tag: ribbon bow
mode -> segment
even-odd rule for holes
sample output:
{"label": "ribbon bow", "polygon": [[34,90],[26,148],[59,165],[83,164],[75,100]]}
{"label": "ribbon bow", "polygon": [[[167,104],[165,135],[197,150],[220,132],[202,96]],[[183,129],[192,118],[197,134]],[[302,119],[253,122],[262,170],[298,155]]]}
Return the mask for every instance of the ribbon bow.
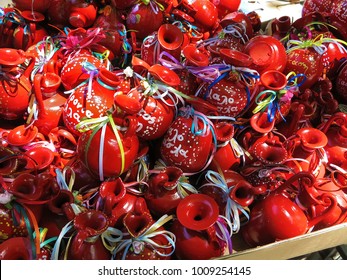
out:
{"label": "ribbon bow", "polygon": [[48,36],[43,40],[37,43],[35,47],[38,54],[38,57],[35,61],[35,65],[31,73],[30,77],[33,82],[34,77],[38,72],[42,73],[44,67],[47,63],[53,57],[55,53],[58,49],[55,45],[54,41],[53,41],[52,37]]}
{"label": "ribbon bow", "polygon": [[[151,247],[155,253],[161,256],[165,257],[169,256],[173,254],[175,249],[176,236],[173,233],[166,230],[157,230],[162,226],[169,221],[173,219],[173,216],[164,215],[156,222],[149,227],[144,233],[137,237],[128,238],[121,241],[119,243],[113,251],[113,258],[115,258],[116,254],[124,250],[122,257],[123,261],[125,259],[128,252],[131,246],[135,254],[139,254],[143,251],[145,244]],[[158,236],[162,236],[168,241],[168,245],[162,245],[152,240],[152,238]],[[164,253],[160,252],[160,249],[171,249],[170,253]],[[124,234],[124,236],[129,236],[129,234]]]}
{"label": "ribbon bow", "polygon": [[235,186],[229,188],[224,178],[220,173],[210,170],[208,170],[205,175],[206,183],[199,187],[202,188],[208,186],[213,186],[219,188],[224,192],[227,197],[227,203],[225,209],[225,218],[233,232],[230,232],[230,237],[232,233],[236,233],[240,230],[241,224],[240,220],[239,211],[243,213],[247,220],[249,219],[249,215],[245,209],[233,200],[230,197],[230,193]]}

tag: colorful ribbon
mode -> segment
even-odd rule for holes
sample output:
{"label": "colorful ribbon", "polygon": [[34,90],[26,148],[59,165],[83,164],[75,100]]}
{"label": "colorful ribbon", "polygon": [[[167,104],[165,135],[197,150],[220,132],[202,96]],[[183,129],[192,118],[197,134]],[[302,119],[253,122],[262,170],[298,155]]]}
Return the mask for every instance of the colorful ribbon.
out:
{"label": "colorful ribbon", "polygon": [[235,186],[229,188],[224,178],[220,173],[210,170],[208,170],[205,175],[205,178],[207,182],[198,188],[202,188],[208,186],[213,186],[218,188],[222,190],[227,197],[227,201],[225,209],[225,215],[226,220],[230,222],[232,231],[230,234],[236,233],[240,230],[241,224],[239,212],[243,213],[245,217],[249,220],[249,215],[247,211],[240,205],[230,198],[230,193]]}
{"label": "colorful ribbon", "polygon": [[[144,233],[137,237],[132,237],[128,234],[122,235],[125,237],[130,237],[120,241],[116,247],[113,252],[113,260],[118,253],[123,251],[122,260],[124,260],[131,247],[135,254],[140,254],[143,250],[145,245],[150,246],[157,255],[165,257],[170,256],[174,253],[175,247],[176,237],[173,233],[166,230],[157,230],[161,227],[166,223],[173,219],[173,216],[164,215],[148,228]],[[160,236],[164,237],[167,241],[169,245],[162,245],[152,240],[152,237]],[[161,253],[160,249],[168,250],[168,249],[172,250],[168,253]]]}
{"label": "colorful ribbon", "polygon": [[328,43],[332,43],[337,44],[340,50],[344,50],[345,53],[346,51],[342,45],[343,45],[347,46],[346,42],[340,39],[331,38],[327,38],[322,34],[317,35],[314,39],[310,38],[312,36],[309,36],[309,39],[303,41],[299,40],[289,40],[287,43],[287,53],[289,53],[292,51],[299,49],[313,48],[317,53],[321,55],[327,51],[327,46],[324,44]]}
{"label": "colorful ribbon", "polygon": [[[87,158],[92,139],[101,128],[100,144],[99,149],[99,177],[100,181],[104,181],[103,166],[103,159],[105,140],[106,127],[109,123],[116,139],[118,145],[121,158],[121,165],[120,174],[124,173],[125,163],[125,155],[124,148],[121,137],[120,138],[119,132],[120,128],[115,125],[111,112],[107,112],[107,116],[96,118],[82,120],[79,124],[76,125],[76,129],[81,132],[85,132],[89,130],[93,130],[87,142],[85,153],[85,158]],[[88,169],[89,167],[87,162]]]}
{"label": "colorful ribbon", "polygon": [[45,65],[47,64],[47,62],[51,60],[55,53],[58,49],[55,44],[52,38],[53,37],[48,36],[43,40],[37,43],[35,46],[38,56],[35,61],[35,65],[31,73],[31,81],[33,81],[34,77],[37,73],[42,73]]}

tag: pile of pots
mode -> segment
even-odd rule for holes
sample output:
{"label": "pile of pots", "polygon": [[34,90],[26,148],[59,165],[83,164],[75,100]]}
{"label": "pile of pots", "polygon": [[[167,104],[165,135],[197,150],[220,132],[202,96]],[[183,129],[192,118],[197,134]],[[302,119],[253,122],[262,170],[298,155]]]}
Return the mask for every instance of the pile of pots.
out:
{"label": "pile of pots", "polygon": [[14,0],[12,5],[0,9],[0,259],[211,259],[234,253],[232,239],[238,234],[250,248],[305,234],[347,221],[347,94],[346,35],[340,27],[344,18],[323,11],[311,0],[305,2],[302,17],[293,22],[288,15],[271,21],[271,34],[263,32],[261,20],[255,12],[246,14],[239,10],[240,1],[181,0],[100,1],[60,0]]}

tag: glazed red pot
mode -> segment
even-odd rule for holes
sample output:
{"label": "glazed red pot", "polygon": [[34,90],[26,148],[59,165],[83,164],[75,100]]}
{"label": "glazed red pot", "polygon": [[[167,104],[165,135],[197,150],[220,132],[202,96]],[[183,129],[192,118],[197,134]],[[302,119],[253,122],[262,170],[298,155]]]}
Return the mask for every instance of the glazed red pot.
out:
{"label": "glazed red pot", "polygon": [[74,89],[82,83],[90,78],[90,74],[88,70],[84,69],[86,67],[86,63],[91,64],[92,70],[106,68],[105,66],[106,64],[91,54],[91,52],[85,50],[81,50],[78,54],[73,56],[64,63],[60,75],[61,81],[65,89],[66,90],[70,90]]}
{"label": "glazed red pot", "polygon": [[335,83],[335,92],[337,96],[340,101],[341,102],[345,104],[347,103],[347,95],[344,89],[347,84],[347,64],[343,64],[341,67],[341,68],[337,73],[337,77]]}
{"label": "glazed red pot", "polygon": [[179,192],[179,185],[181,182],[183,174],[182,170],[174,166],[168,166],[163,169],[159,170],[158,169],[158,173],[153,173],[150,177],[148,183],[148,187],[145,192],[145,196],[144,197],[147,203],[149,209],[152,215],[156,217],[160,217],[166,214],[170,215],[175,214],[177,206],[184,196]]}
{"label": "glazed red pot", "polygon": [[[158,30],[162,24],[164,19],[163,14],[158,5],[153,1],[149,6],[149,3],[145,4],[145,2],[140,2],[133,6],[128,14],[126,18],[126,23],[127,29],[132,30],[136,30],[136,38],[140,40],[144,39],[147,36]],[[150,22],[152,24],[146,24]]]}
{"label": "glazed red pot", "polygon": [[199,27],[205,32],[209,32],[214,30],[214,29],[218,27],[218,10],[217,8],[211,1],[207,0],[195,0],[191,1],[185,0],[183,2],[182,0],[183,9],[187,10],[187,14],[194,18],[195,24]]}
{"label": "glazed red pot", "polygon": [[216,137],[218,142],[216,151],[213,157],[213,159],[209,167],[209,169],[216,171],[220,169],[223,171],[231,169],[234,170],[239,167],[241,160],[241,156],[243,155],[241,146],[237,142],[234,138],[234,127],[231,123],[225,122],[219,122],[215,124]]}
{"label": "glazed red pot", "polygon": [[249,67],[256,70],[261,74],[267,70],[277,70],[281,72],[285,69],[287,62],[286,50],[282,44],[279,40],[271,36],[267,35],[257,35],[252,38],[246,43],[244,51],[247,54],[253,59],[253,64]]}
{"label": "glazed red pot", "polygon": [[[271,133],[267,133],[265,136],[261,137],[254,142],[249,149],[247,149],[253,158],[252,162],[259,162],[264,165],[278,165],[284,163],[288,158],[288,152],[283,141],[280,137]],[[249,159],[249,157],[246,158]]]}
{"label": "glazed red pot", "polygon": [[23,154],[27,156],[28,156],[31,160],[27,162],[26,168],[32,170],[36,168],[38,170],[42,171],[48,168],[53,162],[55,156],[53,151],[50,149],[43,146],[36,145],[29,149]]}
{"label": "glazed red pot", "polygon": [[31,252],[32,247],[30,241],[27,237],[13,237],[5,241],[0,244],[0,260],[31,260],[33,259],[32,250]]}
{"label": "glazed red pot", "polygon": [[175,254],[178,259],[202,260],[221,256],[223,253],[225,244],[218,239],[216,235],[216,230],[214,226],[218,219],[219,212],[218,205],[212,198],[204,194],[191,194],[183,199],[179,204],[176,212],[177,218],[173,223],[171,230],[176,235],[176,243]]}
{"label": "glazed red pot", "polygon": [[81,6],[77,5],[73,5],[70,7],[69,22],[73,27],[78,28],[83,27],[81,28],[86,28],[92,26],[97,16],[98,8],[95,3],[90,3],[92,4],[88,4]]}
{"label": "glazed red pot", "polygon": [[[103,181],[105,177],[119,176],[130,168],[134,162],[136,160],[139,148],[139,140],[136,134],[136,130],[137,122],[135,118],[126,117],[126,119],[122,120],[118,123],[126,128],[124,132],[110,126],[111,119],[101,127],[100,126],[92,130],[89,130],[83,133],[79,138],[77,148],[77,154],[80,159],[95,176],[99,176],[99,179]],[[100,148],[104,152],[100,154]]]}
{"label": "glazed red pot", "polygon": [[[136,113],[136,118],[138,122],[138,126],[136,130],[136,134],[142,139],[147,140],[152,140],[157,139],[163,136],[171,124],[174,118],[176,110],[172,99],[168,97],[163,97],[162,93],[165,88],[167,88],[166,83],[164,84],[161,83],[162,87],[161,89],[157,89],[154,93],[146,93],[146,87],[139,86],[132,89],[126,95],[141,105],[140,110]],[[179,84],[179,79],[176,73],[171,70],[164,69],[167,74],[175,80],[178,78],[178,82]],[[124,104],[117,104],[123,106],[124,108]],[[149,85],[147,89],[152,86]],[[157,65],[151,66],[156,67]]]}
{"label": "glazed red pot", "polygon": [[[302,170],[305,171],[314,172],[316,176],[324,177],[325,169],[319,159],[317,152],[320,149],[324,148],[328,144],[328,139],[326,135],[318,129],[310,127],[306,127],[298,130],[295,137],[288,140],[288,145],[289,157],[303,159],[303,161],[299,161],[297,162]],[[294,162],[289,161],[285,163],[296,171],[298,167]]]}
{"label": "glazed red pot", "polygon": [[92,210],[87,210],[89,211],[79,213],[74,219],[73,221],[75,232],[75,234],[72,238],[71,245],[68,250],[67,258],[71,260],[104,260],[111,259],[111,254],[105,247],[100,237],[101,234],[106,231],[109,225],[108,219],[106,215],[100,211]]}
{"label": "glazed red pot", "polygon": [[[169,165],[173,165],[179,167],[184,172],[194,173],[200,171],[209,164],[211,153],[215,149],[212,137],[212,127],[201,113],[198,113],[201,118],[194,118],[194,115],[197,116],[196,110],[194,113],[190,107],[186,107],[181,109],[178,117],[173,122],[164,136],[160,149],[161,155],[164,161]],[[192,127],[200,131],[207,131],[204,133],[197,133],[196,131],[192,131]]]}
{"label": "glazed red pot", "polygon": [[[213,85],[213,87],[206,92],[207,96],[206,101],[208,102],[217,108],[219,115],[224,116],[231,117],[235,117],[239,115],[243,112],[247,105],[249,101],[248,100],[246,86],[239,81],[234,80],[229,78],[224,78]],[[205,94],[205,90],[202,90],[201,95]]]}
{"label": "glazed red pot", "polygon": [[220,20],[220,26],[224,28],[228,27],[227,26],[236,24],[237,25],[242,25],[245,30],[245,32],[247,40],[251,39],[252,38],[254,34],[253,25],[251,19],[248,15],[241,11],[235,11],[230,13],[229,13],[224,17]]}
{"label": "glazed red pot", "polygon": [[306,76],[304,81],[302,77],[298,78],[298,84],[301,83],[300,88],[301,91],[305,89],[311,88],[318,80],[322,75],[324,66],[323,63],[323,59],[322,55],[317,52],[312,48],[304,48],[302,49],[288,50],[287,57],[287,63],[283,73],[287,74],[291,72],[303,74]]}
{"label": "glazed red pot", "polygon": [[[0,117],[9,120],[14,120],[22,118],[29,104],[29,93],[31,89],[31,84],[29,78],[32,70],[35,64],[35,59],[31,56],[27,55],[23,50],[19,50],[8,48],[0,48],[0,63],[1,69],[0,82]],[[29,65],[26,67],[24,63],[27,59],[31,59]],[[24,72],[17,66],[25,67]]]}
{"label": "glazed red pot", "polygon": [[270,195],[254,204],[250,214],[250,221],[241,228],[242,236],[246,243],[253,247],[265,245],[279,240],[283,240],[305,234],[312,226],[302,209],[288,198],[281,194],[270,194]]}
{"label": "glazed red pot", "polygon": [[59,195],[54,198],[47,203],[44,209],[43,217],[40,222],[40,226],[43,228],[47,228],[48,230],[46,235],[46,239],[53,237],[59,236],[63,227],[69,222],[75,218],[75,214],[71,206],[75,201],[73,194],[68,190],[62,189],[59,194]]}
{"label": "glazed red pot", "polygon": [[305,172],[299,172],[292,176],[279,187],[275,192],[280,193],[290,198],[295,196],[295,202],[306,214],[311,220],[315,219],[314,229],[316,230],[334,225],[340,223],[341,221],[342,214],[346,208],[346,195],[338,186],[333,183],[335,182],[325,178],[316,179],[311,173]]}
{"label": "glazed red pot", "polygon": [[[47,73],[43,74],[39,74],[35,75],[33,84],[34,86],[35,98],[37,103],[38,111],[38,118],[35,122],[35,125],[42,134],[48,135],[52,129],[57,127],[63,123],[62,120],[63,105],[65,105],[67,99],[57,92],[57,91],[61,83],[61,79],[57,74],[53,73]],[[46,97],[45,99],[45,95],[50,97]]]}
{"label": "glazed red pot", "polygon": [[37,11],[35,12],[45,13],[49,7],[50,5],[50,1],[46,0],[36,0],[32,1],[24,0],[13,0],[12,2],[14,6],[15,7],[21,11],[30,10]]}
{"label": "glazed red pot", "polygon": [[291,18],[288,16],[281,16],[281,17],[274,19],[271,23],[271,28],[272,36],[279,40],[286,36],[291,26]]}
{"label": "glazed red pot", "polygon": [[114,103],[114,95],[120,82],[117,75],[105,69],[102,68],[96,72],[94,76],[89,77],[92,81],[86,84],[76,88],[69,96],[65,103],[62,115],[66,128],[75,135],[80,135],[80,132],[76,129],[76,125],[84,118],[98,118],[104,116],[107,110],[111,109]]}
{"label": "glazed red pot", "polygon": [[183,42],[184,37],[182,31],[176,26],[172,24],[162,24],[157,31],[148,37],[143,42],[141,46],[141,58],[145,61],[150,65],[158,63],[159,54],[164,51],[168,53],[174,57],[178,60],[180,60],[181,54],[181,49]]}
{"label": "glazed red pot", "polygon": [[110,226],[118,228],[122,228],[124,216],[128,213],[133,211],[135,207],[143,207],[142,210],[146,210],[145,203],[142,197],[138,197],[128,192],[124,183],[120,177],[116,179],[109,179],[103,182],[102,183],[99,188],[99,194],[103,201],[103,211],[109,218]]}
{"label": "glazed red pot", "polygon": [[165,230],[163,224],[171,219],[171,217],[164,216],[157,221],[154,221],[150,213],[141,207],[135,207],[135,209],[127,213],[124,218],[124,229],[125,233],[122,241],[130,245],[125,249],[119,250],[116,255],[117,259],[134,260],[170,260],[173,250],[173,243],[172,234]]}
{"label": "glazed red pot", "polygon": [[346,160],[345,155],[347,151],[347,126],[346,128],[347,115],[341,112],[337,112],[330,117],[323,125],[321,129],[323,133],[325,133],[328,139],[328,143],[324,148],[328,159],[328,163],[337,166],[342,166]]}
{"label": "glazed red pot", "polygon": [[61,28],[65,27],[69,25],[69,12],[71,4],[70,1],[66,0],[50,0],[49,2],[50,4],[46,13],[48,19],[51,24],[59,28]]}
{"label": "glazed red pot", "polygon": [[41,41],[46,36],[48,36],[48,33],[42,25],[42,23],[45,19],[44,15],[38,12],[33,11],[29,10],[21,11],[21,15],[24,19],[27,25],[17,27],[14,33],[13,44],[14,48],[18,49],[27,50],[31,46]]}

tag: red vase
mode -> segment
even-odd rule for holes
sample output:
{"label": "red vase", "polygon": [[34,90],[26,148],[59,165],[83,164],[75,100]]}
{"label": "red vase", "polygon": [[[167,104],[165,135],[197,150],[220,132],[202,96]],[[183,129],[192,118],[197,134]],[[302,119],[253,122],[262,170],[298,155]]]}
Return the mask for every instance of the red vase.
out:
{"label": "red vase", "polygon": [[[35,64],[35,59],[31,56],[26,55],[25,51],[8,48],[0,48],[0,58],[1,73],[0,80],[1,81],[0,88],[0,117],[9,120],[14,120],[22,118],[28,107],[29,103],[29,93],[31,89],[31,84],[29,78],[32,70]],[[17,66],[24,67],[27,59],[31,59],[29,65],[25,68],[24,72]],[[19,75],[18,78],[14,78],[13,75]]]}
{"label": "red vase", "polygon": [[19,26],[14,32],[13,44],[14,48],[19,49],[26,50],[33,45],[43,40],[44,37],[48,36],[48,34],[41,24],[45,19],[44,15],[38,12],[33,11],[29,10],[21,11],[21,15],[24,19],[26,23],[23,27]]}
{"label": "red vase", "polygon": [[101,239],[100,235],[108,229],[109,223],[106,215],[99,211],[91,210],[87,210],[89,211],[79,213],[75,218],[73,222],[76,233],[73,237],[70,246],[68,250],[67,258],[71,260],[104,260],[111,259],[111,253],[105,247]]}
{"label": "red vase", "polygon": [[5,241],[0,244],[0,260],[32,260],[33,258],[30,241],[27,237],[14,237]]}
{"label": "red vase", "polygon": [[[184,172],[198,172],[200,171],[209,164],[210,157],[215,145],[212,138],[212,131],[213,127],[208,123],[202,114],[200,119],[194,118],[194,114],[196,115],[189,106],[180,110],[180,114],[173,122],[164,137],[160,149],[162,157],[167,164],[177,166]],[[192,131],[192,127],[200,131],[206,131],[206,133],[197,133],[196,131]]]}
{"label": "red vase", "polygon": [[280,194],[270,194],[270,195],[254,204],[250,214],[250,219],[248,223],[244,225],[241,229],[242,236],[246,243],[253,247],[260,246],[275,242],[277,240],[283,240],[305,234],[311,226],[303,210],[288,198]]}
{"label": "red vase", "polygon": [[66,128],[75,135],[80,135],[80,132],[76,129],[76,125],[80,123],[85,118],[98,118],[104,116],[107,110],[111,109],[114,103],[114,95],[120,82],[116,74],[101,68],[96,75],[96,77],[89,77],[92,81],[91,85],[86,83],[86,84],[76,88],[70,95],[68,99],[66,100],[63,111],[63,118]]}
{"label": "red vase", "polygon": [[[126,19],[126,23],[127,29],[132,30],[136,30],[136,38],[140,40],[144,39],[146,37],[159,29],[162,24],[164,19],[163,14],[159,7],[154,1],[149,1],[152,3],[147,3],[141,2],[133,6],[128,14]],[[146,24],[150,22],[152,24]]]}
{"label": "red vase", "polygon": [[173,223],[171,230],[176,235],[176,243],[175,254],[178,259],[203,260],[219,257],[223,254],[225,244],[218,239],[214,226],[218,219],[219,213],[218,204],[210,197],[204,194],[191,194],[182,200],[179,204],[176,212],[177,218]]}
{"label": "red vase", "polygon": [[[182,170],[174,166],[168,166],[163,169],[157,171],[159,172],[151,175],[148,182],[148,188],[145,193],[144,197],[147,203],[149,209],[152,215],[159,218],[166,214],[170,215],[176,213],[177,206],[182,199],[184,194],[180,191],[183,175]],[[186,195],[189,195],[189,190]]]}
{"label": "red vase", "polygon": [[287,74],[291,72],[303,74],[306,76],[304,81],[302,77],[298,79],[298,84],[301,83],[300,88],[301,91],[312,87],[318,80],[322,75],[324,66],[323,63],[322,55],[318,53],[312,48],[301,49],[289,50],[287,56],[287,63],[283,73]]}
{"label": "red vase", "polygon": [[[111,120],[107,122],[101,127],[84,132],[79,138],[77,148],[77,152],[78,156],[94,176],[98,176],[101,181],[108,177],[118,176],[127,171],[132,165],[136,159],[139,149],[139,141],[135,129],[136,131],[137,122],[135,118],[128,117],[117,124],[122,126],[126,129],[121,131],[116,128],[115,129],[110,125]],[[99,152],[102,148],[103,153]]]}
{"label": "red vase", "polygon": [[184,37],[182,32],[177,26],[170,24],[162,24],[157,31],[148,37],[144,40],[141,46],[141,58],[145,61],[150,65],[158,63],[159,55],[160,53],[165,51],[171,55],[179,61],[181,57],[181,49],[183,42]]}
{"label": "red vase", "polygon": [[95,20],[97,16],[98,8],[94,3],[90,3],[92,4],[77,5],[73,5],[70,7],[69,22],[73,27],[78,28],[87,28],[93,25]]}
{"label": "red vase", "polygon": [[38,116],[35,121],[35,125],[42,134],[47,135],[51,132],[51,130],[57,127],[63,123],[62,118],[63,107],[66,102],[66,98],[59,93],[57,91],[61,83],[61,79],[57,74],[53,73],[46,73],[44,74],[39,74],[35,75],[33,84],[34,86],[35,98],[37,103],[38,111]]}

